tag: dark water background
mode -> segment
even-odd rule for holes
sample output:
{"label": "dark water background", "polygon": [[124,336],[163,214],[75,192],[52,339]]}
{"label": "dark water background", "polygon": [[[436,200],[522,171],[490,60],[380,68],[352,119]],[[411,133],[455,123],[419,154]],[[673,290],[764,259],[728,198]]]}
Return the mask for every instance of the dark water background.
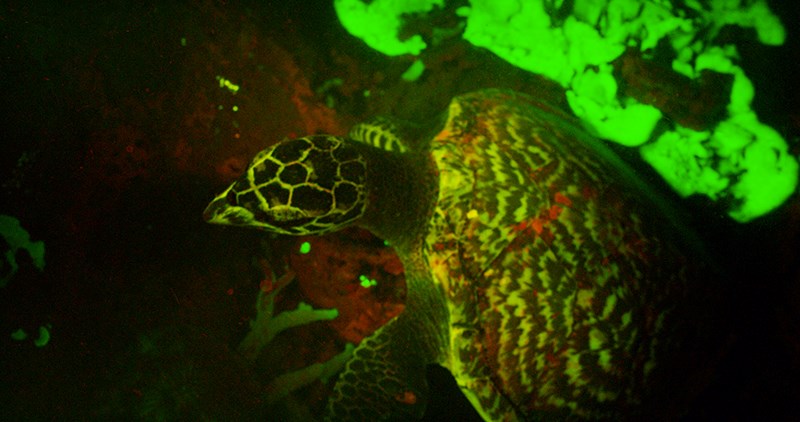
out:
{"label": "dark water background", "polygon": [[[242,169],[252,153],[283,137],[312,132],[342,133],[351,124],[374,113],[392,112],[407,118],[435,115],[455,94],[490,85],[520,89],[535,85],[541,95],[557,95],[557,88],[461,42],[430,51],[428,75],[413,85],[398,81],[410,59],[382,57],[345,33],[327,1],[154,3],[111,1],[67,7],[49,2],[5,1],[0,9],[0,213],[18,217],[33,239],[46,241],[46,270],[39,274],[20,253],[21,272],[0,294],[0,420],[62,420],[209,417],[222,420],[269,419],[259,399],[262,380],[243,366],[232,350],[246,332],[261,276],[251,261],[261,247],[259,234],[207,226],[201,220],[201,211],[212,196]],[[703,235],[731,268],[730,288],[737,292],[733,342],[710,386],[694,406],[688,419],[750,420],[800,415],[800,201],[796,193],[780,211],[745,226],[733,224],[703,201],[686,201]],[[739,47],[746,70],[756,86],[755,106],[760,118],[784,134],[797,155],[800,129],[798,13],[785,3],[771,2],[788,30],[787,45],[769,49],[753,42]],[[468,406],[444,372],[433,368],[430,420],[457,419],[471,414]],[[49,323],[52,339],[44,348],[8,336],[19,327],[30,333]],[[236,96],[220,88],[215,76],[227,77],[242,87]],[[321,89],[332,78],[344,79],[340,87]]]}

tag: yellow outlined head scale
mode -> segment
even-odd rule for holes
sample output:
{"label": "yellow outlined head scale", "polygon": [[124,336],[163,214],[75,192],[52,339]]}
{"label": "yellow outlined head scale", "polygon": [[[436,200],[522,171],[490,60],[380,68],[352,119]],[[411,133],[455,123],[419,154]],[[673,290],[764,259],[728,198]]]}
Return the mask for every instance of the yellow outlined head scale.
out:
{"label": "yellow outlined head scale", "polygon": [[273,232],[294,235],[321,234],[340,229],[362,216],[366,207],[366,161],[356,148],[343,138],[327,135],[318,135],[283,141],[259,152],[253,159],[245,173],[211,202],[204,212],[204,219],[210,223],[254,227]]}

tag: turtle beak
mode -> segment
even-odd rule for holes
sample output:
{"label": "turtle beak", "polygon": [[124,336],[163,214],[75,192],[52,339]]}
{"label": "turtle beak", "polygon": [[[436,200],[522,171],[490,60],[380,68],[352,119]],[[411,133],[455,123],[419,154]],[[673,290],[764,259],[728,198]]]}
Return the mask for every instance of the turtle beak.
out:
{"label": "turtle beak", "polygon": [[215,221],[219,215],[225,214],[222,212],[227,205],[224,197],[217,197],[206,207],[203,213],[203,221],[214,224],[215,223],[219,225],[220,221]]}
{"label": "turtle beak", "polygon": [[225,217],[230,210],[230,207],[237,205],[231,203],[228,198],[228,194],[231,190],[233,186],[230,187],[215,197],[206,208],[203,213],[203,220],[212,224],[231,224]]}
{"label": "turtle beak", "polygon": [[241,206],[236,203],[235,196],[228,195],[232,188],[231,187],[213,199],[203,212],[203,218],[207,223],[224,225],[247,226],[259,226],[262,224],[256,220],[252,212],[246,208]]}

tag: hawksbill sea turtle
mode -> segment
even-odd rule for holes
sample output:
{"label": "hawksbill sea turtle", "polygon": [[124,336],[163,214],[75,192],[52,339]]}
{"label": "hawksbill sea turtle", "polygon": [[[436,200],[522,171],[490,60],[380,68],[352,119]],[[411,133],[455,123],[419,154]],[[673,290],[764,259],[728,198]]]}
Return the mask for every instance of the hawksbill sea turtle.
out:
{"label": "hawksbill sea turtle", "polygon": [[679,414],[697,383],[694,373],[708,364],[704,354],[712,328],[701,312],[714,281],[706,275],[711,265],[695,237],[685,229],[667,203],[652,193],[622,161],[565,112],[521,93],[491,89],[455,96],[444,116],[426,129],[383,118],[356,125],[346,137],[318,135],[283,141],[258,153],[244,174],[209,204],[203,216],[210,223],[245,226],[288,235],[325,234],[354,224],[368,229],[394,247],[404,266],[408,290],[405,310],[359,344],[336,383],[326,411],[330,420],[412,420],[423,416],[428,394],[425,365],[440,364],[451,372],[466,397],[485,420],[666,417]]}

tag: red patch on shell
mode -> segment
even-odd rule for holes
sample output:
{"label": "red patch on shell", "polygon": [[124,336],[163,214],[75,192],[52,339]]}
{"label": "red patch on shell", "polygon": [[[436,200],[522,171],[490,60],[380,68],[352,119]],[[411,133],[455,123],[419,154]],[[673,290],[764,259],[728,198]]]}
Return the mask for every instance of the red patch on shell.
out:
{"label": "red patch on shell", "polygon": [[549,219],[554,220],[558,218],[563,209],[557,205],[552,205],[549,211]]}
{"label": "red patch on shell", "polygon": [[597,197],[597,191],[587,186],[583,186],[581,193],[584,199],[588,201],[589,201]]}
{"label": "red patch on shell", "polygon": [[396,401],[406,404],[411,405],[415,404],[417,401],[417,396],[411,391],[405,391],[394,396]]}
{"label": "red patch on shell", "polygon": [[571,207],[572,205],[572,200],[571,200],[566,196],[559,192],[556,192],[554,198],[556,203],[562,204],[563,205],[567,207]]}
{"label": "red patch on shell", "polygon": [[543,228],[544,224],[543,220],[537,217],[531,220],[530,225],[534,230],[537,234],[541,235]]}

